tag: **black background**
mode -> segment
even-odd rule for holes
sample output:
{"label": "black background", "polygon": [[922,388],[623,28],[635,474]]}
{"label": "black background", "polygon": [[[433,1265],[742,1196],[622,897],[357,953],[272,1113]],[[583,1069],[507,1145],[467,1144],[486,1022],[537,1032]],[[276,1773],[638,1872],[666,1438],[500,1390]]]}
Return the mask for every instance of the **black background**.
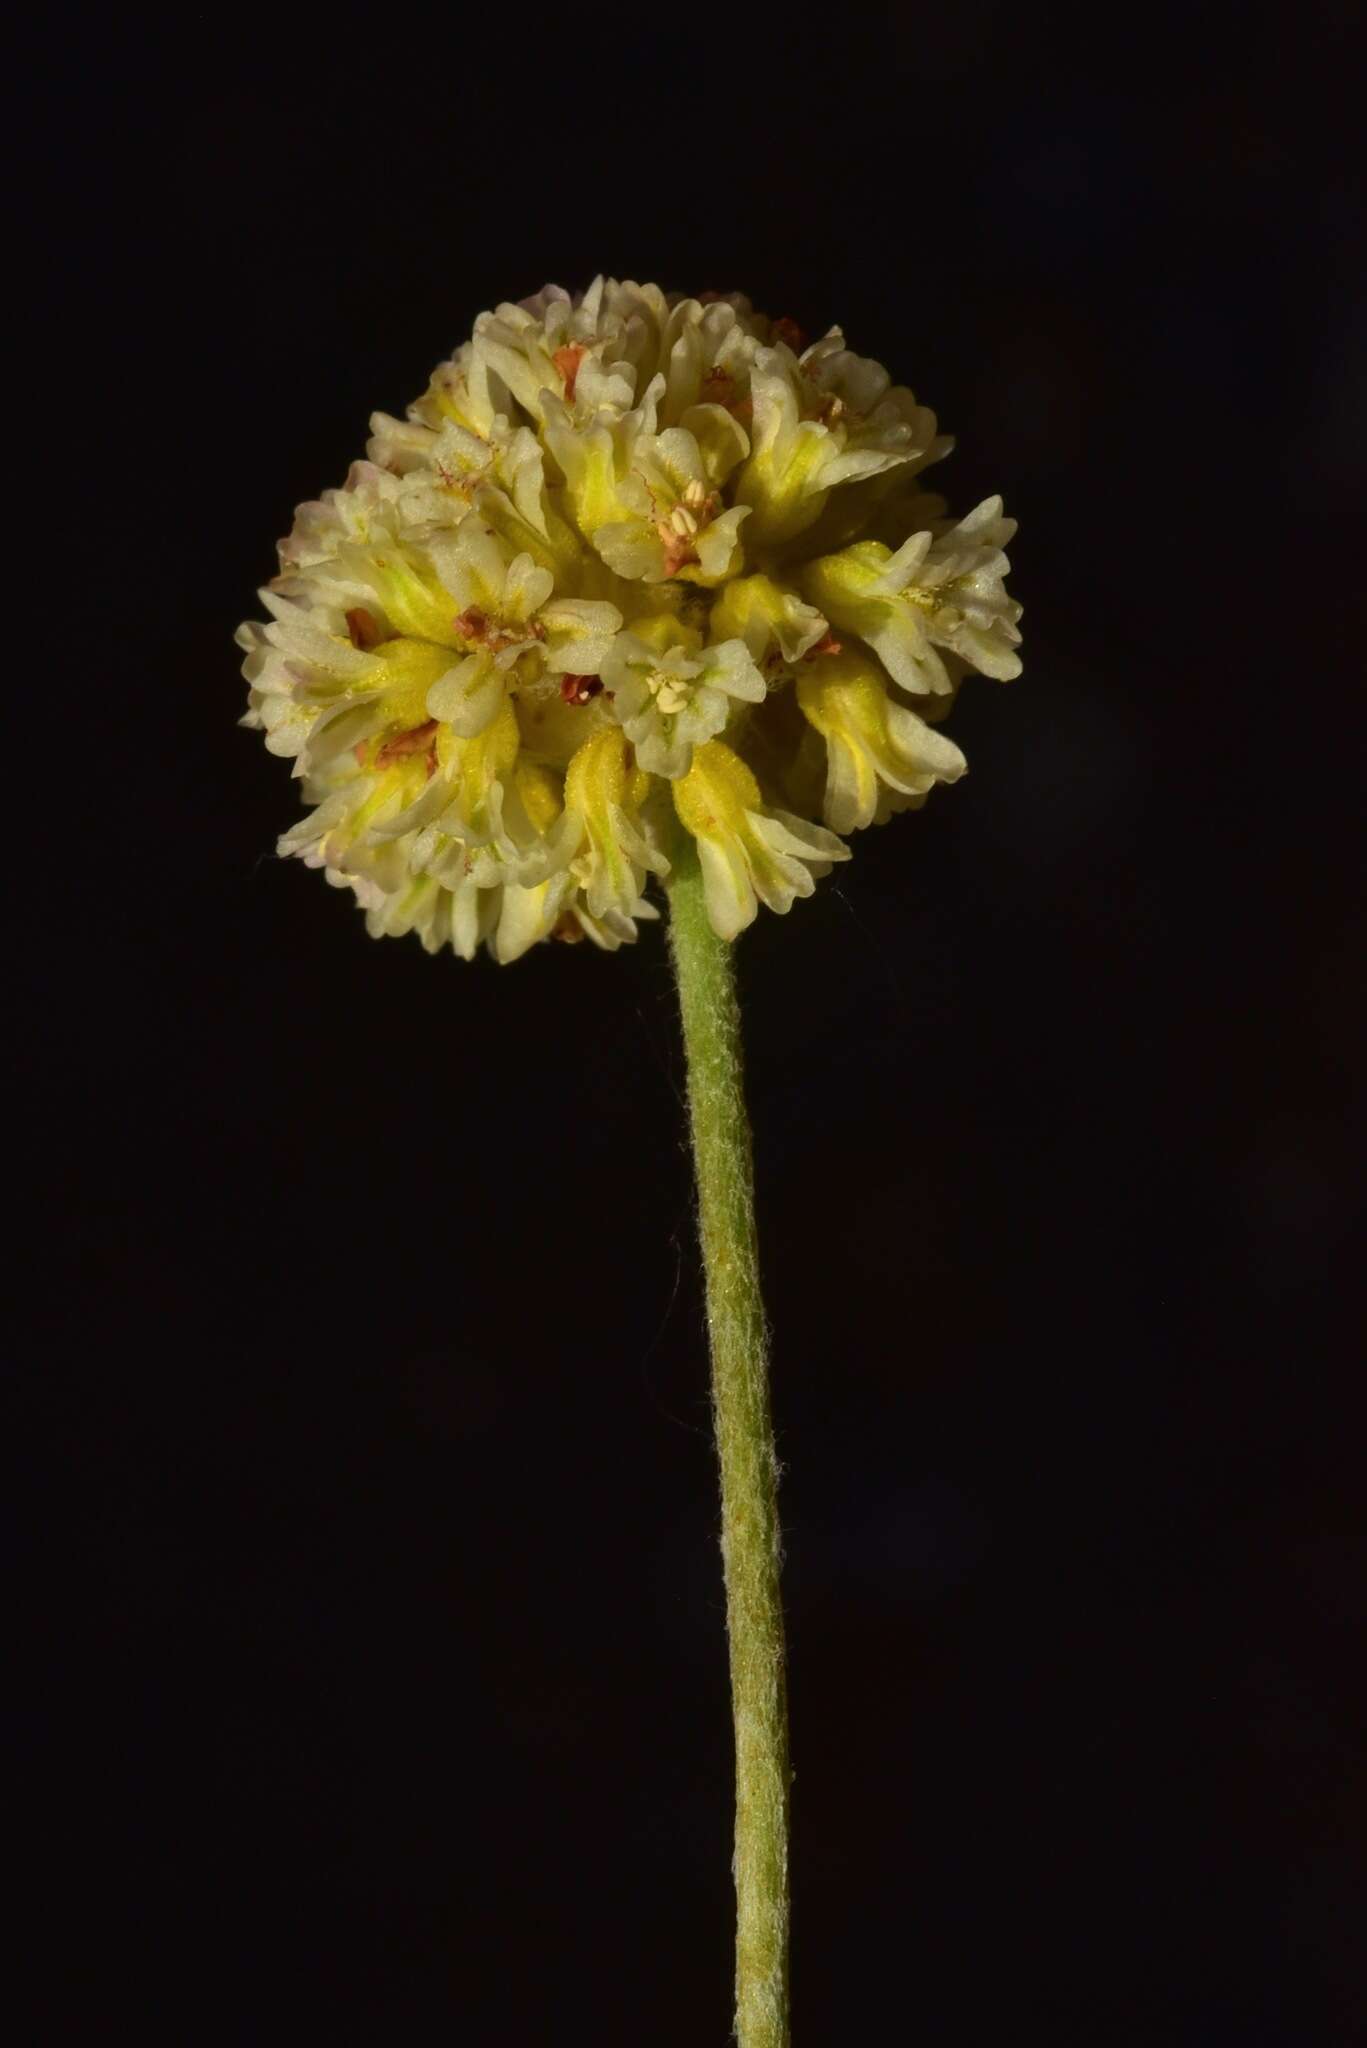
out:
{"label": "black background", "polygon": [[399,412],[487,304],[598,271],[750,296],[893,366],[960,439],[937,481],[962,511],[996,488],[1021,522],[1011,587],[1026,605],[1023,679],[966,686],[952,722],[971,776],[880,833],[785,921],[764,914],[739,949],[785,1488],[795,1784],[795,1995],[799,2044],[1040,2038],[1087,2048],[1346,2042],[1367,2024],[1359,1925],[1367,1779],[1353,1675],[1365,1580],[1348,1218],[1360,1148],[1349,1119],[1362,1050],[1350,776],[1360,735],[1361,308],[1355,9],[1151,11],[1110,42],[1081,14],[982,7],[730,14],[335,20],[92,30],[62,55],[46,284],[60,339],[38,423],[76,573],[52,621],[81,711],[24,903],[57,948],[35,1008],[51,1276],[16,1293],[40,1312],[34,1413],[56,1447],[54,1505],[31,1545],[46,1673],[24,1741],[55,1770],[32,1901],[63,1947],[40,1989],[49,2023],[90,1998],[107,2023],[178,2041],[722,2043],[730,2014],[729,1729],[705,1377],[671,992],[658,929],[621,956],[547,946],[509,970],[369,941],[350,902],[270,850],[297,806],[287,770],[245,732],[233,635],[297,502],[342,479],[376,406]]}

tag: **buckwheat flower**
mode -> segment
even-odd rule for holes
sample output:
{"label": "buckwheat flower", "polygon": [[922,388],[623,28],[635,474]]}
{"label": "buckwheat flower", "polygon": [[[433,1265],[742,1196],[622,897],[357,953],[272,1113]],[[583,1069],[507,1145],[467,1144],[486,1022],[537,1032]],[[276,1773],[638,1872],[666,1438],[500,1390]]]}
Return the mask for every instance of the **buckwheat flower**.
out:
{"label": "buckwheat flower", "polygon": [[[873,414],[859,411],[837,390],[808,377],[790,349],[782,345],[759,353],[751,379],[754,426],[751,455],[737,481],[737,495],[753,512],[753,538],[771,545],[789,542],[818,519],[834,488],[934,455],[934,417],[906,397],[906,406],[881,401]],[[820,368],[829,371],[830,359],[822,358]]]}
{"label": "buckwheat flower", "polygon": [[339,488],[300,508],[263,601],[266,618],[241,627],[250,724],[293,766],[309,811],[278,843],[357,898],[375,935],[416,933],[425,947],[512,960],[545,938],[586,938],[606,951],[631,941],[690,838],[696,843],[713,928],[733,937],[765,906],[783,913],[849,852],[842,836],[884,821],[964,773],[963,754],[912,706],[947,702],[970,668],[1003,680],[1018,673],[1019,609],[1004,589],[1011,523],[994,497],[956,524],[919,478],[951,448],[930,412],[834,329],[809,345],[790,320],[769,320],[738,295],[697,299],[602,277],[576,297],[555,286],[485,314],[402,419],[376,413],[366,454]]}
{"label": "buckwheat flower", "polygon": [[646,873],[667,874],[669,864],[642,824],[641,809],[650,791],[650,775],[632,757],[632,749],[624,733],[609,726],[579,748],[566,775],[565,802],[572,833],[571,867],[582,890],[585,909],[596,926],[604,923],[626,936],[636,916],[655,916],[654,907],[643,904],[642,894]]}
{"label": "buckwheat flower", "polygon": [[512,557],[490,528],[467,518],[450,539],[435,540],[430,549],[443,590],[458,606],[451,623],[460,645],[469,649],[462,660],[445,670],[428,691],[424,704],[429,717],[448,723],[456,733],[469,737],[484,729],[504,701],[513,669],[522,657],[540,648],[548,673],[594,674],[609,650],[623,619],[614,605],[555,595],[555,575],[525,551]]}
{"label": "buckwheat flower", "polygon": [[1006,596],[1003,579],[1009,566],[1003,547],[1015,532],[1015,522],[1001,517],[1001,499],[992,498],[938,537],[930,531],[915,532],[895,553],[879,541],[868,541],[811,562],[803,573],[803,589],[837,627],[862,636],[896,681],[912,692],[945,693],[952,685],[936,645],[951,649],[981,672],[1007,681],[1020,673],[1018,620],[1020,608]]}
{"label": "buckwheat flower", "polygon": [[631,468],[616,493],[626,519],[601,525],[592,535],[594,547],[618,574],[655,583],[674,578],[715,587],[732,574],[741,556],[740,525],[750,512],[745,505],[722,510],[722,488],[749,445],[743,431],[720,406],[692,407],[683,417],[690,423],[639,439]]}
{"label": "buckwheat flower", "polygon": [[893,699],[875,663],[855,651],[845,651],[815,665],[796,682],[797,699],[804,716],[826,743],[828,767],[823,816],[840,833],[861,829],[889,815],[894,797],[922,801],[937,781],[953,782],[965,771],[966,761],[956,744]]}
{"label": "buckwheat flower", "polygon": [[704,304],[695,299],[681,299],[670,311],[660,347],[660,372],[666,385],[659,406],[662,424],[678,424],[692,407],[705,403],[718,405],[743,423],[750,403],[750,371],[757,349],[758,326],[745,299],[737,297]]}
{"label": "buckwheat flower", "polygon": [[792,590],[764,575],[759,574],[734,579],[719,593],[708,624],[714,638],[739,635],[755,663],[771,671],[776,664],[793,665],[825,638],[829,625],[821,613]]}
{"label": "buckwheat flower", "polygon": [[366,453],[338,488],[299,508],[256,619],[240,627],[250,725],[294,768],[306,809],[277,844],[357,901],[372,937],[415,936],[426,950],[512,962],[550,938],[613,950],[634,940],[664,892],[682,1028],[712,1370],[735,1742],[735,2036],[740,2048],[788,2048],[789,1792],[777,1483],[736,985],[729,943],[765,908],[783,915],[851,854],[848,837],[914,807],[965,772],[964,754],[939,726],[966,674],[1017,675],[1020,609],[1004,587],[1013,525],[994,496],[956,523],[921,473],[951,451],[931,412],[834,329],[810,345],[789,318],[769,319],[739,295],[693,298],[602,276],[577,296],[555,286],[483,313],[402,419],[376,412]]}
{"label": "buckwheat flower", "polygon": [[601,668],[604,688],[610,692],[625,735],[634,745],[638,764],[647,772],[676,780],[688,773],[694,747],[725,729],[735,701],[763,703],[767,686],[741,638],[703,648],[698,635],[667,614],[658,620],[637,621],[635,629],[618,634]]}
{"label": "buckwheat flower", "polygon": [[796,898],[812,895],[816,879],[828,873],[832,863],[849,858],[849,850],[835,834],[789,813],[765,806],[756,777],[738,755],[718,740],[697,749],[687,774],[678,783],[675,798],[679,816],[697,842],[712,926],[724,938],[734,938],[755,916],[758,902],[782,914]]}

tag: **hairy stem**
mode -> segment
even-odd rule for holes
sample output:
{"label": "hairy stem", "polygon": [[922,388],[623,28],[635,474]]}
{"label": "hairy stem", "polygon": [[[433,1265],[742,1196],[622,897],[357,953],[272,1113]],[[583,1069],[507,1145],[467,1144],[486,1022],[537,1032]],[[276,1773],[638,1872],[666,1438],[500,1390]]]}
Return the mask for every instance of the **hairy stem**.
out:
{"label": "hairy stem", "polygon": [[722,1529],[736,1760],[735,1886],[737,1899],[736,2036],[741,2048],[788,2048],[788,1820],[789,1770],[775,1450],[769,1396],[766,1330],[759,1283],[749,1127],[743,1092],[740,1020],[730,946],[714,933],[707,918],[695,845],[684,842],[668,883],[671,948],[682,1016],[711,1353],[713,1410],[721,1479]]}

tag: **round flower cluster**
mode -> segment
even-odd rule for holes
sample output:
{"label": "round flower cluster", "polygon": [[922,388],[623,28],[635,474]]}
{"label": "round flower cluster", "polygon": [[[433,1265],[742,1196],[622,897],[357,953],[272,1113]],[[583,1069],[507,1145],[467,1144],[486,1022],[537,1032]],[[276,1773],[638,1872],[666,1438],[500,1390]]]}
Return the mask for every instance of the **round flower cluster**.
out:
{"label": "round flower cluster", "polygon": [[808,346],[792,322],[758,316],[742,296],[688,298],[601,277],[577,299],[555,287],[485,315],[403,421],[376,414],[367,454],[341,487],[300,508],[263,601],[272,620],[241,627],[252,725],[296,765],[311,811],[279,844],[357,895],[374,936],[417,931],[425,946],[512,960],[546,937],[588,937],[609,950],[635,936],[649,876],[665,876],[682,832],[696,839],[713,926],[731,938],[765,905],[782,913],[849,851],[840,836],[921,803],[935,782],[956,780],[966,763],[935,725],[968,667],[1005,680],[1018,674],[1019,609],[1002,587],[1013,526],[994,497],[955,524],[919,474],[950,449],[932,414],[834,330]]}

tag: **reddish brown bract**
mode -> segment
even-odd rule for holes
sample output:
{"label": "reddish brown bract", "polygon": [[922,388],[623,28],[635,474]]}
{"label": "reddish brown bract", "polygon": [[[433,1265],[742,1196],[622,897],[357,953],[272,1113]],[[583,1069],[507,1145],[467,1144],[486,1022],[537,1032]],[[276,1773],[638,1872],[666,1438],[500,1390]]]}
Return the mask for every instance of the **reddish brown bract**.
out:
{"label": "reddish brown bract", "polygon": [[352,646],[361,651],[369,651],[381,644],[387,638],[373,614],[363,607],[356,607],[346,611],[344,616]]}
{"label": "reddish brown bract", "polygon": [[566,344],[554,352],[552,360],[563,381],[565,398],[568,403],[574,402],[576,380],[582,359],[589,351],[581,344]]}
{"label": "reddish brown bract", "polygon": [[428,766],[429,777],[435,767],[435,739],[438,729],[438,720],[430,719],[419,726],[397,734],[385,742],[376,752],[374,766],[381,770],[416,753],[427,750],[431,756]]}

